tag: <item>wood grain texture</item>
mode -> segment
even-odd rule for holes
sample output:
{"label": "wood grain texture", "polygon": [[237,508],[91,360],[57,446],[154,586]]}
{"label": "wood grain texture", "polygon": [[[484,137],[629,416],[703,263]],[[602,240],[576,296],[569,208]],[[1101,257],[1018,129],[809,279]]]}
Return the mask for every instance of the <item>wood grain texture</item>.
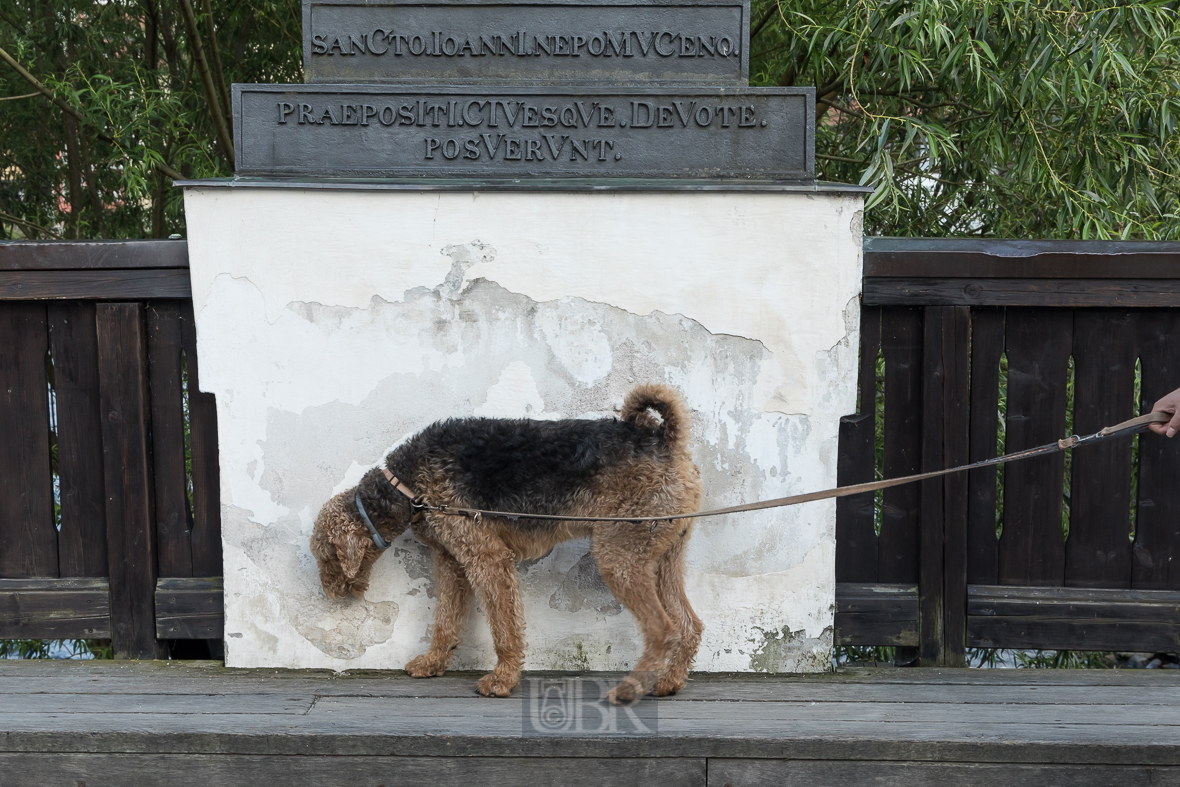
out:
{"label": "wood grain texture", "polygon": [[1159,785],[1180,785],[1180,768],[1164,767],[1038,765],[962,763],[920,763],[815,761],[801,760],[756,760],[710,759],[709,764],[709,787],[759,787],[772,784],[784,787],[842,787],[856,785],[876,787],[997,787],[1045,787],[1049,785],[1069,785],[1073,787],[1155,787]]}
{"label": "wood grain texture", "polygon": [[55,526],[49,436],[49,401],[47,371],[48,341],[45,304],[1,303],[0,308],[0,480],[0,577],[53,577],[58,575],[57,532]]}
{"label": "wood grain texture", "polygon": [[191,299],[191,285],[187,269],[137,269],[109,270],[56,270],[0,271],[0,300],[17,300],[88,299],[92,300],[113,299]]}
{"label": "wood grain texture", "polygon": [[50,639],[105,638],[110,636],[109,586],[105,579],[0,579],[0,639]]}
{"label": "wood grain texture", "polygon": [[[837,582],[872,582],[876,580],[878,563],[877,544],[874,521],[874,493],[865,493],[838,499],[836,515],[836,562],[835,573]],[[843,486],[872,481],[874,476],[875,420],[870,413],[841,417],[839,433],[839,450],[837,462],[837,484]]]}
{"label": "wood grain texture", "polygon": [[[1177,490],[1180,473],[1180,440],[1170,440],[1154,435],[1143,435],[1140,441],[1136,535],[1133,548],[1132,584],[1135,588],[1159,588],[1180,589],[1180,494]],[[1137,344],[1142,372],[1142,399],[1139,410],[1146,413],[1156,401],[1180,385],[1180,310],[1170,309],[1136,313]]]}
{"label": "wood grain texture", "polygon": [[220,576],[222,569],[222,550],[220,508],[220,476],[216,403],[214,395],[200,391],[200,365],[197,350],[195,323],[191,302],[182,305],[180,316],[182,344],[187,359],[190,418],[190,441],[192,456],[193,512],[192,528],[189,534],[194,576]]}
{"label": "wood grain texture", "polygon": [[[875,476],[875,463],[877,360],[881,344],[881,309],[862,309],[861,318],[858,388],[859,413],[841,418],[838,447],[837,480],[840,485],[873,481]],[[875,494],[863,494],[838,500],[836,515],[836,576],[838,582],[876,582],[878,560],[875,515]]]}
{"label": "wood grain texture", "polygon": [[[943,510],[943,656],[940,666],[966,666],[965,656],[968,546],[968,477],[961,473],[944,477],[942,484]],[[943,318],[943,384],[942,467],[958,466],[969,462],[971,315],[967,307],[951,307]]]}
{"label": "wood grain texture", "polygon": [[181,307],[180,302],[154,302],[145,307],[151,413],[151,425],[157,558],[160,575],[166,577],[191,577],[193,572],[190,542],[191,516],[187,489],[188,481],[185,459],[185,419],[182,386],[182,341],[180,321]]}
{"label": "wood grain texture", "polygon": [[315,757],[112,754],[73,754],[66,756],[31,754],[0,754],[0,768],[11,774],[29,774],[5,781],[8,786],[85,783],[89,787],[110,785],[155,787],[160,772],[183,773],[186,782],[197,784],[251,784],[260,787],[297,784],[348,785],[352,787],[382,787],[386,785],[433,787],[484,785],[488,787],[559,784],[574,787],[626,786],[703,787],[706,783],[706,767],[704,758],[663,758],[649,759],[477,757],[463,758],[411,757]]}
{"label": "wood grain texture", "polygon": [[[919,629],[920,633],[919,656],[921,666],[944,666],[946,661],[944,619],[945,608],[944,569],[944,504],[942,479],[929,479],[919,483],[920,504]],[[921,471],[926,472],[942,469],[944,465],[944,410],[947,404],[944,394],[944,381],[946,374],[944,345],[947,339],[946,322],[951,319],[950,307],[925,307],[923,323],[923,379],[921,434]]]}
{"label": "wood grain texture", "polygon": [[1171,279],[1180,278],[1180,245],[1175,242],[1035,240],[865,237],[863,245],[865,277],[1019,278],[1148,278]]}
{"label": "wood grain texture", "polygon": [[[971,310],[971,375],[969,447],[969,462],[975,462],[993,458],[997,455],[999,387],[999,365],[1004,349],[1004,313],[1002,309],[981,308]],[[967,582],[974,584],[995,584],[997,580],[998,538],[996,532],[997,468],[991,467],[969,471],[967,479],[968,518],[967,549],[968,555]]]}
{"label": "wood grain texture", "polygon": [[[1055,441],[1064,436],[1067,404],[1067,372],[1072,343],[1073,314],[1068,310],[1009,309],[1007,313],[1006,347],[1009,367],[1005,450],[1009,453]],[[1000,584],[1026,585],[1061,585],[1064,579],[1064,540],[1061,526],[1064,462],[1062,453],[1022,461],[1018,472],[1006,472],[1003,527],[998,556],[998,580]]]}
{"label": "wood grain texture", "polygon": [[156,574],[155,535],[150,437],[150,409],[143,306],[137,303],[102,303],[96,308],[106,509],[111,605],[112,645],[117,656],[132,658],[157,658],[161,651],[155,637],[154,597]]}
{"label": "wood grain texture", "polygon": [[224,616],[223,585],[221,577],[196,577],[192,578],[162,578],[158,580],[155,595],[156,634],[158,639],[222,639],[224,631]]}
{"label": "wood grain texture", "polygon": [[1174,307],[1180,304],[1180,279],[1148,279],[992,278],[965,279],[957,278],[866,278],[863,287],[863,302],[870,306],[946,305],[951,306],[1027,306],[1069,308],[1080,307],[1106,307],[1129,308]]}
{"label": "wood grain texture", "polygon": [[[886,479],[918,472],[921,460],[922,436],[922,319],[920,310],[906,308],[882,310],[882,349],[885,361],[884,404],[884,445],[883,472]],[[883,491],[883,511],[878,546],[878,581],[889,583],[918,583],[919,489],[916,485],[905,485]]]}
{"label": "wood grain texture", "polygon": [[0,271],[31,270],[48,270],[164,268],[188,269],[187,240],[136,240],[131,241],[66,241],[58,242],[30,241],[0,242]]}
{"label": "wood grain texture", "polygon": [[49,332],[55,379],[60,497],[59,566],[61,577],[106,577],[108,572],[99,390],[98,355],[94,303],[61,301],[47,304]]}
{"label": "wood grain texture", "polygon": [[862,646],[897,646],[916,647],[919,643],[918,620],[919,616],[918,587],[911,585],[895,585],[848,583],[837,583],[835,624],[836,632],[836,644]]}
{"label": "wood grain texture", "polygon": [[[1069,529],[1069,536],[1065,543],[1065,584],[1077,587],[1128,588],[1131,584],[1130,495],[1132,460],[1132,441],[1130,437],[1108,441],[1073,453]],[[1073,352],[1075,363],[1074,413],[1073,432],[1080,435],[1091,434],[1109,425],[1138,415],[1134,397],[1136,342],[1134,313],[1104,309],[1074,311]]]}

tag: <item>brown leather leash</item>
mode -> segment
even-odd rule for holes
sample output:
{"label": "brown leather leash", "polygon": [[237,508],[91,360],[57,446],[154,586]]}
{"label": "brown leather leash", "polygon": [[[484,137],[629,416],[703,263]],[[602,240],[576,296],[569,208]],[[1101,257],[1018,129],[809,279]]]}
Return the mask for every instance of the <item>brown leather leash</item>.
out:
{"label": "brown leather leash", "polygon": [[1074,435],[1049,444],[957,467],[866,483],[851,485],[742,505],[689,513],[651,517],[593,517],[533,514],[429,505],[385,468],[384,473],[391,486],[410,499],[415,510],[471,517],[478,520],[485,516],[553,521],[608,522],[632,522],[650,524],[659,522],[762,510],[866,493],[952,474],[1060,452],[1095,443],[1109,438],[1127,436],[1146,429],[1149,424],[1168,422],[1172,415],[1154,412],[1104,428],[1091,435],[1081,437]]}

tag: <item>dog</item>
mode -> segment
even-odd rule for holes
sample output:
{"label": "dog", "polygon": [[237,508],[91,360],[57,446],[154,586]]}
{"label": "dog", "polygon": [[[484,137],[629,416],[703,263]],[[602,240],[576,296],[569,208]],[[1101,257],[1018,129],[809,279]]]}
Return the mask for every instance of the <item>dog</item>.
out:
{"label": "dog", "polygon": [[645,522],[578,522],[468,515],[419,509],[411,499],[416,497],[430,506],[587,517],[657,517],[698,512],[702,493],[699,472],[688,453],[689,415],[678,393],[665,385],[649,384],[636,387],[626,398],[619,418],[548,421],[470,418],[442,420],[427,427],[387,455],[384,467],[368,471],[357,486],[331,498],[318,514],[310,542],[325,593],[334,599],[363,595],[381,549],[408,529],[433,551],[437,600],[430,648],[406,664],[406,673],[423,679],[445,673],[477,591],[486,609],[497,658],[496,667],[478,681],[477,691],[484,696],[507,697],[519,683],[525,648],[522,604],[515,562],[546,555],[558,542],[587,536],[603,580],[618,601],[634,615],[644,639],[644,651],[630,674],[607,694],[611,702],[624,705],[652,692],[661,697],[683,689],[704,629],[686,597],[683,580],[684,553],[692,528],[692,519]]}

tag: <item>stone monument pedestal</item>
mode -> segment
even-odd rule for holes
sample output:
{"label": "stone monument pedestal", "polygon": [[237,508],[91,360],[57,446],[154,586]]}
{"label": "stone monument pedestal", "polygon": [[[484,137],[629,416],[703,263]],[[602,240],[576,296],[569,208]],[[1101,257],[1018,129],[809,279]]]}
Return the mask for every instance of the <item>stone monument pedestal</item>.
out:
{"label": "stone monument pedestal", "polygon": [[[392,447],[436,419],[470,415],[537,418],[610,417],[633,385],[656,380],[679,388],[692,412],[692,449],[705,489],[704,509],[822,489],[836,484],[838,417],[855,410],[863,189],[841,186],[704,182],[453,181],[279,182],[236,180],[184,183],[191,270],[203,387],[218,398],[227,666],[396,669],[425,649],[434,592],[429,551],[406,532],[378,562],[365,598],[336,602],[324,597],[307,543],[314,517],[328,497],[352,485]],[[687,593],[706,627],[695,668],[702,671],[823,671],[830,666],[834,604],[834,502],[826,501],[791,508],[698,520],[687,556]],[[520,567],[529,647],[525,669],[622,670],[633,665],[642,647],[636,626],[604,587],[584,541],[574,541]],[[495,661],[486,623],[478,606],[452,669],[486,669]]]}

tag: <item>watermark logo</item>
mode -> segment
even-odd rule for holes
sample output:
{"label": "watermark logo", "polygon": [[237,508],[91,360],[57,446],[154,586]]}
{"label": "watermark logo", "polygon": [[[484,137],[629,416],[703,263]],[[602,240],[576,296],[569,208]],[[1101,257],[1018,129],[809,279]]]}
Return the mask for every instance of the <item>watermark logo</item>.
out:
{"label": "watermark logo", "polygon": [[619,678],[573,676],[525,678],[523,689],[522,736],[604,736],[633,737],[654,736],[658,734],[658,704],[654,697],[646,697],[629,705],[613,705],[607,699],[608,692],[618,684]]}

